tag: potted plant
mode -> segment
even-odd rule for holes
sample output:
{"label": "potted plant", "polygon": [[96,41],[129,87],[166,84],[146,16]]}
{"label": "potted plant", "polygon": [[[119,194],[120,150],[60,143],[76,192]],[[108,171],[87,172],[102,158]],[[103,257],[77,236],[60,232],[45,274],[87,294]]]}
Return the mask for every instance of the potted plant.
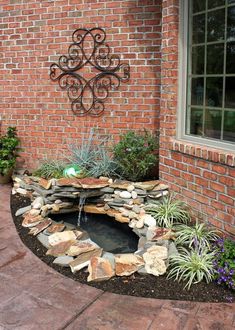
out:
{"label": "potted plant", "polygon": [[15,166],[17,155],[17,147],[19,144],[19,140],[17,136],[16,129],[15,127],[8,127],[7,130],[6,134],[2,136],[0,136],[0,183],[4,184],[10,182],[13,171],[14,166]]}

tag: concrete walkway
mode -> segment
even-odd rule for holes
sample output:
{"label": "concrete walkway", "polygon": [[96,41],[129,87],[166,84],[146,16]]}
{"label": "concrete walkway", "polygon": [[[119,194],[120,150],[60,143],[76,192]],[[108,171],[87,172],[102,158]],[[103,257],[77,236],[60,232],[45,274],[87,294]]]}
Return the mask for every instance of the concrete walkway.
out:
{"label": "concrete walkway", "polygon": [[32,329],[39,330],[55,330],[59,329],[76,330],[148,330],[179,330],[183,329],[190,330],[198,329],[207,330],[230,330],[235,328],[235,304],[194,303],[190,302],[148,299],[125,296],[107,293],[86,285],[82,285],[63,276],[50,268],[28,250],[20,240],[13,224],[9,207],[11,186],[0,185],[0,329],[28,330]]}

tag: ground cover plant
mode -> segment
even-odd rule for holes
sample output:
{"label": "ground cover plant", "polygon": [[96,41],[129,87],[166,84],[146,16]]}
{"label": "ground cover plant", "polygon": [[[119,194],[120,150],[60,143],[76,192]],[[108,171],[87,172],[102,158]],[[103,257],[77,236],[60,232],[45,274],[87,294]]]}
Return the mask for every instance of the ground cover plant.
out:
{"label": "ground cover plant", "polygon": [[216,250],[216,254],[214,262],[214,267],[216,271],[215,279],[216,279],[217,284],[226,286],[232,290],[235,290],[235,242],[230,239],[226,238],[225,239],[221,238],[220,238],[215,241],[214,246]]}
{"label": "ground cover plant", "polygon": [[148,205],[147,205],[146,209],[147,213],[154,217],[155,221],[156,220],[158,225],[162,227],[171,228],[177,224],[180,223],[188,223],[190,220],[190,215],[189,210],[185,202],[182,201],[175,198],[176,197],[172,194],[167,195],[169,196],[165,196],[159,201],[153,202]]}
{"label": "ground cover plant", "polygon": [[53,160],[46,160],[40,165],[38,169],[34,171],[33,175],[41,177],[46,179],[55,178],[60,178],[64,176],[64,169],[65,169],[67,165],[64,161],[60,160],[55,160],[51,159]]}

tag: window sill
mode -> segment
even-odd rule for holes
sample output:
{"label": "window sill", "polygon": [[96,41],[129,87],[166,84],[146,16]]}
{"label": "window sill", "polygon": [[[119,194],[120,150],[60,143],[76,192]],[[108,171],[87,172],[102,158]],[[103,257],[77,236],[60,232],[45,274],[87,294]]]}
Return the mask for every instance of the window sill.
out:
{"label": "window sill", "polygon": [[213,148],[203,145],[195,144],[187,141],[175,139],[171,139],[171,150],[177,152],[203,159],[209,161],[233,167],[235,167],[235,154],[231,151],[227,151],[219,149]]}

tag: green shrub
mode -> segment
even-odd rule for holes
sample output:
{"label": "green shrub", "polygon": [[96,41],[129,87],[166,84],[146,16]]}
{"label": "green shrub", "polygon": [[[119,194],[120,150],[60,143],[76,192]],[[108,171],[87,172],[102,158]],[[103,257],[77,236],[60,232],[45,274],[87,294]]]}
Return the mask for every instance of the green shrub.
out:
{"label": "green shrub", "polygon": [[185,245],[191,248],[191,247],[195,246],[195,243],[207,246],[209,248],[211,247],[211,243],[217,239],[218,235],[216,230],[210,229],[203,223],[196,222],[196,224],[192,226],[188,226],[183,224],[175,227],[176,233],[176,241],[175,241],[177,245]]}
{"label": "green shrub", "polygon": [[194,249],[188,250],[182,247],[178,249],[179,254],[172,255],[169,260],[170,262],[170,271],[167,277],[170,278],[175,278],[175,280],[180,281],[182,280],[186,282],[185,288],[190,289],[191,285],[198,283],[205,279],[207,283],[213,280],[214,276],[214,272],[213,263],[215,255],[215,252],[209,251],[207,247],[199,246]]}
{"label": "green shrub", "polygon": [[65,168],[67,165],[64,161],[60,160],[47,160],[43,162],[38,169],[34,171],[33,175],[41,177],[46,179],[53,178],[59,178],[63,177],[63,172]]}
{"label": "green shrub", "polygon": [[171,228],[178,223],[188,223],[190,220],[190,216],[189,209],[185,202],[175,199],[174,195],[172,194],[167,195],[169,196],[165,196],[159,201],[157,201],[147,205],[145,209],[147,213],[153,216],[159,226],[164,227]]}
{"label": "green shrub", "polygon": [[145,131],[142,133],[137,133],[133,131],[130,131],[123,135],[122,134],[120,141],[115,145],[113,150],[114,156],[115,161],[118,163],[120,175],[124,178],[133,181],[139,181],[144,179],[148,175],[152,168],[157,164],[158,158],[154,153],[157,149],[158,145],[156,136],[154,136],[149,132]]}
{"label": "green shrub", "polygon": [[83,138],[80,144],[73,144],[68,147],[70,154],[67,158],[71,163],[76,164],[89,176],[96,177],[102,176],[113,177],[119,176],[117,172],[117,163],[113,159],[109,150],[109,141],[108,137],[102,137],[96,128],[92,128],[87,139]]}
{"label": "green shrub", "polygon": [[16,129],[15,127],[8,127],[7,132],[6,134],[0,137],[0,174],[3,175],[7,174],[15,165],[17,157],[17,148],[20,142],[17,136]]}

